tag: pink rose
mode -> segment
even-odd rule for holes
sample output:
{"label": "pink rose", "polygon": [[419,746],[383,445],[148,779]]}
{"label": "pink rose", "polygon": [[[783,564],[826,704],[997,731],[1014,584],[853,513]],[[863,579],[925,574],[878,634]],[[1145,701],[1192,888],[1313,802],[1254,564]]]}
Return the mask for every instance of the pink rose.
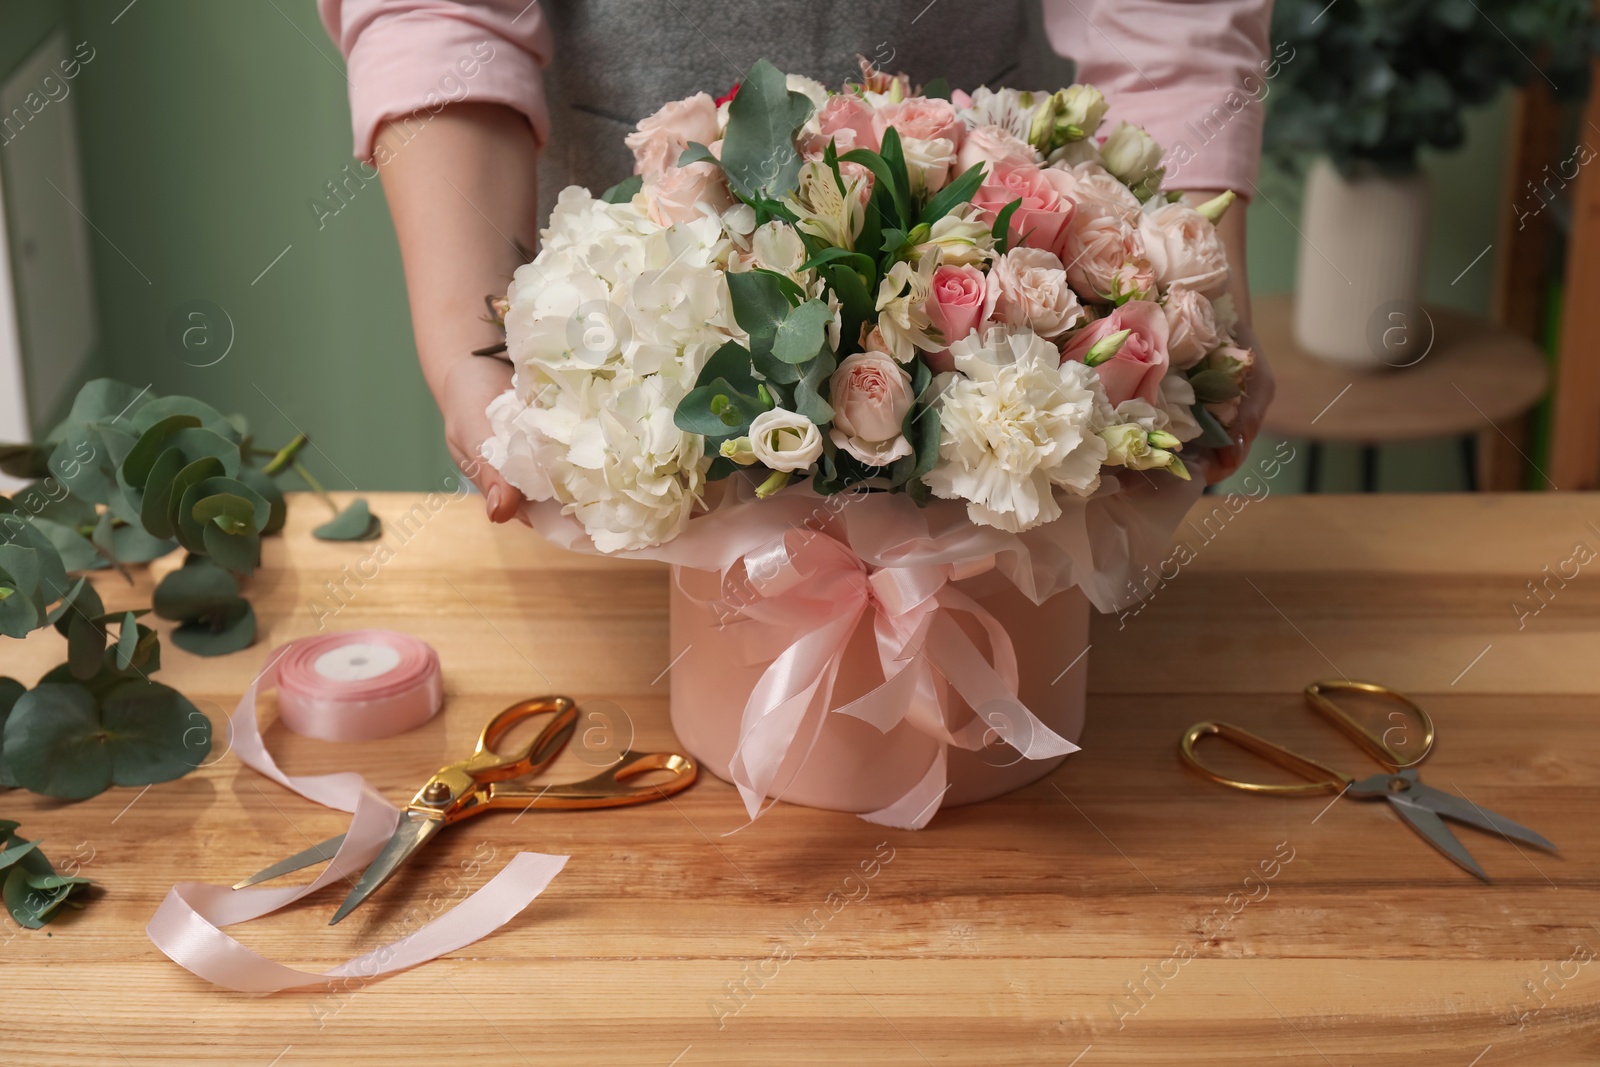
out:
{"label": "pink rose", "polygon": [[683,100],[670,102],[653,114],[640,121],[635,132],[629,134],[624,141],[636,157],[635,173],[647,176],[661,173],[670,167],[676,167],[679,159],[691,141],[707,145],[719,137],[716,104],[708,94],[702,92]]}
{"label": "pink rose", "polygon": [[868,466],[882,467],[911,454],[914,449],[901,432],[904,419],[913,401],[910,376],[891,355],[869,350],[846,357],[830,378],[830,402],[835,411],[830,437],[835,445]]}
{"label": "pink rose", "polygon": [[1011,201],[1021,199],[1021,204],[1011,216],[1008,232],[1011,246],[1024,245],[1058,253],[1062,252],[1064,236],[1076,209],[1071,199],[1061,194],[1052,178],[1047,178],[1038,166],[1000,163],[985,178],[971,201],[982,213],[982,217],[991,224]]}
{"label": "pink rose", "polygon": [[815,139],[816,158],[820,158],[829,140],[835,140],[840,155],[855,148],[865,148],[876,152],[880,146],[873,110],[854,94],[840,93],[829,97],[817,116],[821,136]]}
{"label": "pink rose", "polygon": [[1216,323],[1211,299],[1181,285],[1174,285],[1166,294],[1162,307],[1168,324],[1168,353],[1172,365],[1181,369],[1188,369],[1221,344],[1221,336]]}
{"label": "pink rose", "polygon": [[1143,210],[1140,202],[1125,185],[1097,162],[1084,162],[1070,167],[1056,163],[1049,172],[1060,176],[1057,180],[1065,182],[1065,191],[1077,204],[1080,219],[1092,214],[1106,214],[1115,216],[1131,225],[1137,225]]}
{"label": "pink rose", "polygon": [[964,173],[974,165],[981,163],[986,164],[986,173],[992,174],[994,169],[1002,164],[1012,166],[1037,165],[1040,157],[1031,145],[998,126],[984,126],[967,131],[961,144],[957,162],[957,173]]}
{"label": "pink rose", "polygon": [[1071,336],[1063,352],[1063,360],[1083,362],[1090,349],[1101,340],[1125,330],[1132,331],[1115,356],[1095,367],[1111,405],[1116,406],[1130,399],[1139,398],[1159,408],[1161,401],[1161,382],[1168,368],[1168,329],[1166,319],[1159,305],[1149,301],[1134,300],[1121,306]]}
{"label": "pink rose", "polygon": [[722,170],[711,162],[698,162],[682,168],[671,167],[647,180],[641,188],[647,199],[649,217],[659,225],[667,226],[700,218],[707,208],[718,214],[733,206],[735,202]]}
{"label": "pink rose", "polygon": [[937,373],[954,370],[953,362],[948,351],[950,345],[971,333],[984,320],[987,297],[985,276],[977,267],[945,264],[934,270],[932,291],[925,307],[933,326],[939,330],[944,348],[940,351],[925,354],[926,363]]}
{"label": "pink rose", "polygon": [[987,278],[987,307],[992,320],[1016,326],[1025,326],[1044,338],[1054,338],[1076,325],[1083,319],[1083,310],[1068,284],[1065,270],[1056,254],[1039,248],[1019,247],[1010,250],[994,262]]}
{"label": "pink rose", "polygon": [[1065,236],[1061,257],[1067,263],[1068,281],[1083,300],[1111,301],[1119,294],[1149,295],[1154,286],[1154,275],[1139,232],[1122,219],[1109,214],[1090,213],[1074,216]]}
{"label": "pink rose", "polygon": [[871,116],[872,127],[880,144],[886,128],[894,127],[901,139],[912,138],[923,141],[941,139],[950,141],[955,148],[960,145],[965,128],[949,101],[934,98],[914,97],[899,103],[880,106]]}
{"label": "pink rose", "polygon": [[1228,288],[1229,268],[1225,251],[1212,223],[1187,204],[1174,202],[1142,215],[1140,221],[1140,232],[1156,278],[1161,286],[1183,285],[1208,296],[1219,296]]}

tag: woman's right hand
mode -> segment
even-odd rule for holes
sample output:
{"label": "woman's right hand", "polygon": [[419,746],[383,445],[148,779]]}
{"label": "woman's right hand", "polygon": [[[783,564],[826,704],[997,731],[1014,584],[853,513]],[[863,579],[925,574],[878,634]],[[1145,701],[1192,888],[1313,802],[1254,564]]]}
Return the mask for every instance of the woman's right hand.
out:
{"label": "woman's right hand", "polygon": [[512,367],[501,359],[470,356],[455,361],[445,375],[439,400],[444,420],[447,446],[455,462],[484,495],[487,515],[492,522],[503,523],[517,516],[526,498],[482,458],[481,446],[492,434],[486,410],[491,401],[512,387]]}

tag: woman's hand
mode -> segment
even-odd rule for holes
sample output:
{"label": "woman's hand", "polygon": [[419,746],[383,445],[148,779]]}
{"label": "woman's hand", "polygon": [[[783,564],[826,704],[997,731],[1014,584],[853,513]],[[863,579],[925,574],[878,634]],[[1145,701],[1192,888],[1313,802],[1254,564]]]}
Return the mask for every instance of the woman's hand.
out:
{"label": "woman's hand", "polygon": [[452,458],[484,495],[487,515],[492,522],[502,523],[517,515],[526,498],[481,457],[481,446],[491,433],[486,409],[490,402],[512,386],[512,367],[501,359],[470,357],[455,362],[445,373],[439,401],[445,424],[445,439]]}
{"label": "woman's hand", "polygon": [[1236,327],[1236,342],[1254,353],[1255,361],[1245,382],[1245,392],[1234,424],[1228,428],[1236,443],[1230,446],[1211,450],[1205,460],[1207,484],[1214,484],[1232,475],[1243,463],[1255,438],[1260,432],[1266,410],[1275,393],[1275,381],[1269,364],[1249,323],[1241,318]]}

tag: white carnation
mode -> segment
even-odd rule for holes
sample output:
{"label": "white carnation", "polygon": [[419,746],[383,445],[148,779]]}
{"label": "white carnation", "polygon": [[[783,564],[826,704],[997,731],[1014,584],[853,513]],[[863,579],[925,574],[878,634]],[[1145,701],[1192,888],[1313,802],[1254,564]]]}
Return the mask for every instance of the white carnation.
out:
{"label": "white carnation", "polygon": [[1108,448],[1096,431],[1116,420],[1093,370],[1075,360],[1061,363],[1058,349],[1029,330],[995,327],[982,334],[975,332],[949,347],[957,373],[940,375],[938,408],[941,428],[939,462],[925,480],[935,496],[968,500],[968,516],[976,522],[1016,533],[1053,520],[1062,513],[1052,494],[1056,485],[1083,496],[1095,492]]}

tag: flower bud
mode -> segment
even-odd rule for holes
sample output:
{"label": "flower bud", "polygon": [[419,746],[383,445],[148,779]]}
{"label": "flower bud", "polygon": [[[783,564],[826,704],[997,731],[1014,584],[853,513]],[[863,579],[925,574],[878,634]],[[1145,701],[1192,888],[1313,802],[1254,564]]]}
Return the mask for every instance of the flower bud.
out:
{"label": "flower bud", "polygon": [[748,466],[754,464],[757,458],[752,448],[752,442],[748,436],[724,440],[719,449],[719,454],[741,466]]}
{"label": "flower bud", "polygon": [[1236,194],[1231,190],[1226,190],[1213,199],[1209,200],[1195,208],[1196,212],[1214,224],[1218,221],[1237,198]]}
{"label": "flower bud", "polygon": [[1123,121],[1115,127],[1100,148],[1101,160],[1106,169],[1126,185],[1141,199],[1148,197],[1159,184],[1163,171],[1160,163],[1163,153],[1161,146],[1144,130]]}
{"label": "flower bud", "polygon": [[1082,140],[1090,136],[1100,125],[1108,108],[1104,95],[1097,89],[1090,85],[1077,84],[1059,91],[1054,95],[1055,115],[1055,135],[1052,143],[1057,145]]}
{"label": "flower bud", "polygon": [[1087,366],[1094,367],[1115,357],[1132,333],[1132,329],[1124,329],[1103,338],[1091,347],[1085,355],[1083,361]]}

